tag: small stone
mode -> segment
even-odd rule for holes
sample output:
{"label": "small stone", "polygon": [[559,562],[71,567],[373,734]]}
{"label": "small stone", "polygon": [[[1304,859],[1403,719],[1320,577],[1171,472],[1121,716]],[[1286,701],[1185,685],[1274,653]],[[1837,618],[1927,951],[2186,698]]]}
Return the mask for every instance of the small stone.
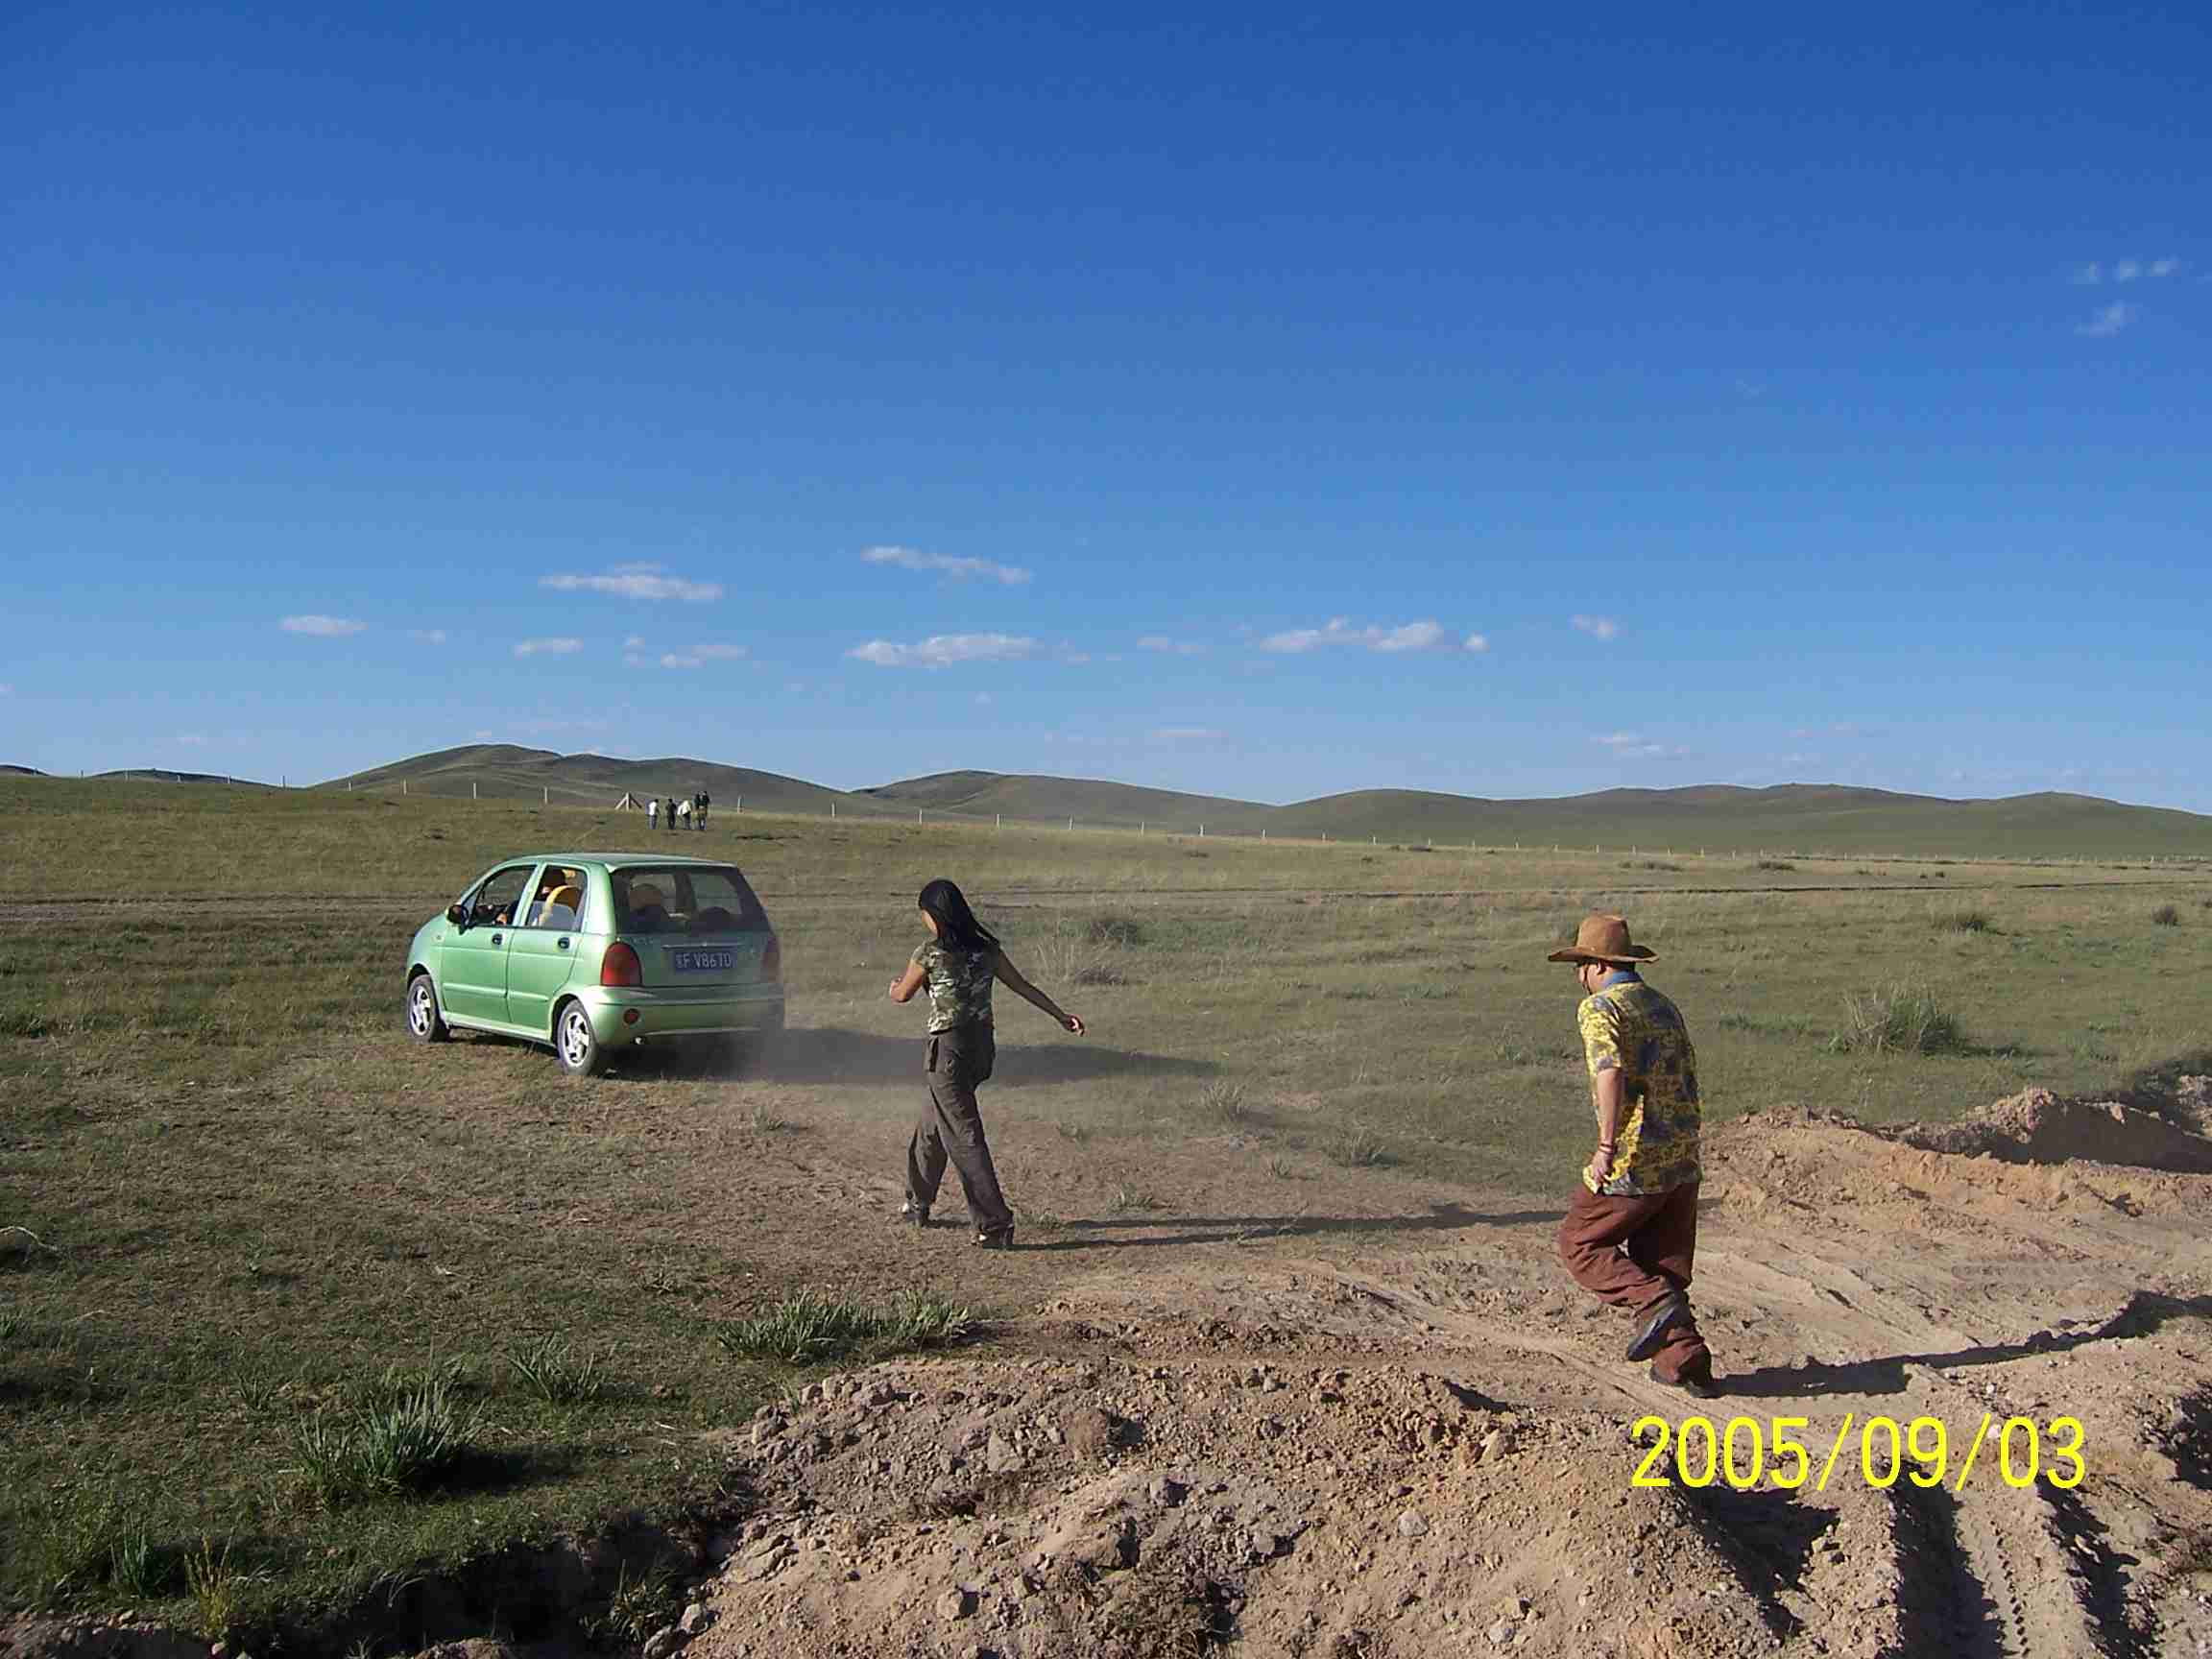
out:
{"label": "small stone", "polygon": [[985,1462],[988,1469],[993,1474],[1006,1474],[1021,1469],[1024,1461],[1013,1444],[1000,1435],[993,1433],[988,1438]]}
{"label": "small stone", "polygon": [[1506,1618],[1515,1619],[1527,1617],[1532,1604],[1526,1597],[1514,1596],[1505,1599],[1501,1606]]}
{"label": "small stone", "polygon": [[1515,1625],[1510,1620],[1501,1619],[1491,1624],[1486,1631],[1487,1640],[1494,1646],[1503,1647],[1512,1640],[1515,1633]]}
{"label": "small stone", "polygon": [[1429,1524],[1416,1510],[1407,1509],[1397,1517],[1397,1529],[1401,1536],[1417,1537],[1425,1534],[1430,1530]]}
{"label": "small stone", "polygon": [[679,1628],[687,1635],[696,1636],[712,1622],[712,1614],[704,1603],[694,1602],[686,1606],[679,1623]]}
{"label": "small stone", "polygon": [[670,1659],[687,1645],[689,1638],[676,1626],[670,1625],[654,1634],[646,1643],[642,1650],[642,1659]]}
{"label": "small stone", "polygon": [[1503,1442],[1502,1430],[1492,1429],[1480,1441],[1476,1461],[1488,1461],[1498,1456],[1503,1450]]}
{"label": "small stone", "polygon": [[1164,1475],[1152,1482],[1149,1488],[1149,1495],[1154,1503],[1164,1507],[1172,1507],[1182,1504],[1187,1495],[1188,1489],[1183,1483]]}
{"label": "small stone", "polygon": [[976,1598],[974,1592],[963,1586],[956,1586],[942,1593],[936,1601],[935,1608],[939,1617],[948,1622],[956,1622],[972,1616],[975,1610]]}

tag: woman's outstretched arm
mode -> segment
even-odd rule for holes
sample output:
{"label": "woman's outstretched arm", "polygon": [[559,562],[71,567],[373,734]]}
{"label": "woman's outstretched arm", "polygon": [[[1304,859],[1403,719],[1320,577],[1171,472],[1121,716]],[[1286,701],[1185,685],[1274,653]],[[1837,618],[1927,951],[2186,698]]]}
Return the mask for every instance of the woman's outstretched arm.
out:
{"label": "woman's outstretched arm", "polygon": [[994,954],[994,973],[996,977],[1018,995],[1044,1012],[1070,1032],[1079,1036],[1085,1034],[1086,1027],[1080,1018],[1065,1011],[1050,998],[1028,981],[1009,961],[1001,949]]}
{"label": "woman's outstretched arm", "polygon": [[926,971],[919,963],[909,963],[902,974],[891,983],[888,994],[892,1001],[902,1004],[907,1002],[926,984]]}

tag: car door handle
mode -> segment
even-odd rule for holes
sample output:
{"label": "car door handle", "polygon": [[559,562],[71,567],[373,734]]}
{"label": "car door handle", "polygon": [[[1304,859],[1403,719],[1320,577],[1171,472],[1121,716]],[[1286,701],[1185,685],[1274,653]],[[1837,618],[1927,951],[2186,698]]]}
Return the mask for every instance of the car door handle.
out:
{"label": "car door handle", "polygon": [[567,950],[570,947],[570,940],[565,936],[557,940],[557,949],[564,950]]}
{"label": "car door handle", "polygon": [[494,948],[499,947],[503,942],[503,935],[494,932],[490,941],[490,945]]}

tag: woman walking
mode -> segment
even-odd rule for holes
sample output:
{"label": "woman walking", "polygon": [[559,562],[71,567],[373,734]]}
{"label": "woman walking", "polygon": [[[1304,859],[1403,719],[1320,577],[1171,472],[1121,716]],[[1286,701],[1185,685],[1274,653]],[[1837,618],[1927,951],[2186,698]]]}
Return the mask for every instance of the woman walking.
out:
{"label": "woman walking", "polygon": [[914,951],[908,968],[889,988],[892,1000],[903,1004],[926,987],[929,1004],[926,1059],[929,1097],[910,1139],[902,1219],[926,1227],[949,1157],[959,1174],[974,1230],[974,1244],[985,1248],[1011,1249],[1015,1221],[1000,1190],[976,1100],[975,1087],[992,1076],[996,1055],[991,998],[994,981],[1002,982],[1074,1035],[1084,1035],[1085,1024],[1026,980],[1008,961],[998,938],[976,919],[960,888],[940,878],[926,884],[918,899],[919,914],[930,936]]}

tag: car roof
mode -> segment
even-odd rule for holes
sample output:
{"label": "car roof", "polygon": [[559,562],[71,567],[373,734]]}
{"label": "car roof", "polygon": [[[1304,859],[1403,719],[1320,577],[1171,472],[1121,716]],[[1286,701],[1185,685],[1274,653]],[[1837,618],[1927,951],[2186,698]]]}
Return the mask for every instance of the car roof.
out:
{"label": "car roof", "polygon": [[693,867],[700,868],[728,868],[733,863],[732,859],[675,856],[655,853],[581,853],[557,851],[517,853],[502,862],[509,863],[538,862],[585,867],[609,868],[647,863],[657,868]]}

